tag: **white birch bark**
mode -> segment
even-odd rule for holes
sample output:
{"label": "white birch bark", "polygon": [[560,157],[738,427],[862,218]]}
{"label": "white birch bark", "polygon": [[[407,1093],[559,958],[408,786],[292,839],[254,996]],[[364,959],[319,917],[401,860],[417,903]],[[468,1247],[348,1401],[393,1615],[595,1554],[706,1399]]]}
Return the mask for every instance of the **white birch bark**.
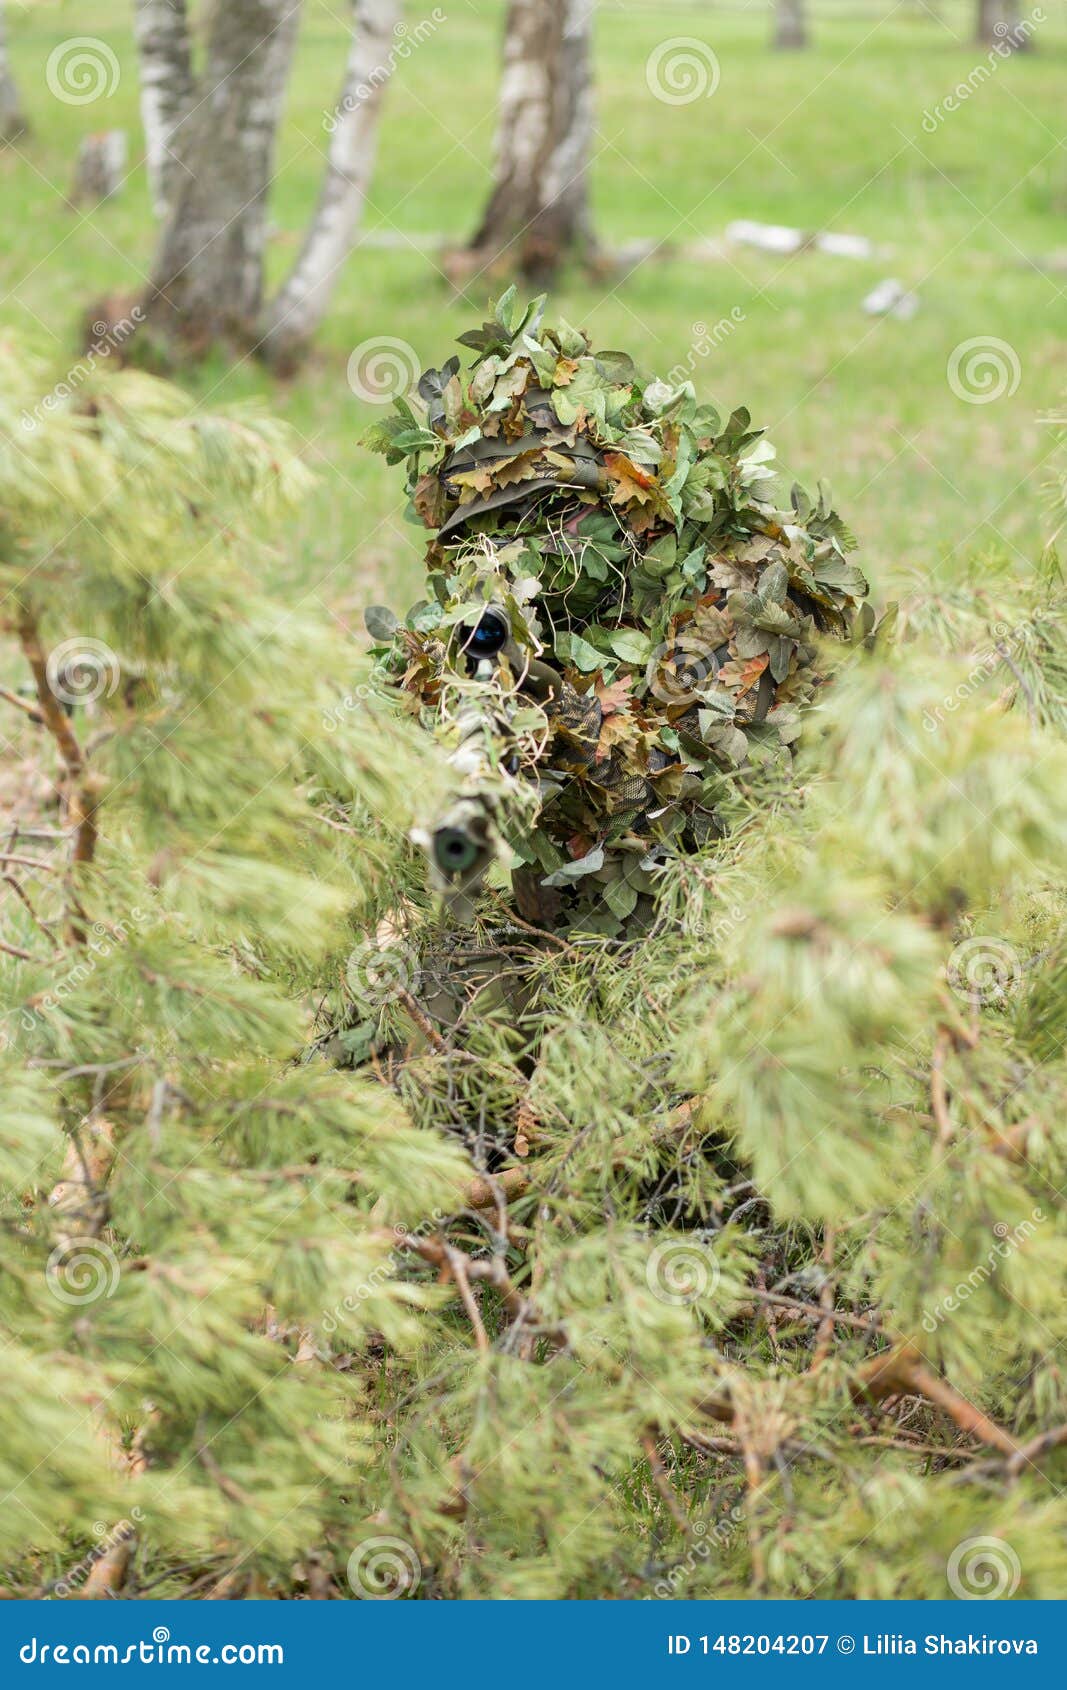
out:
{"label": "white birch bark", "polygon": [[593,128],[591,45],[593,0],[510,0],[506,23],[495,150],[494,185],[482,222],[470,245],[474,251],[492,255],[517,245],[522,268],[550,273],[569,250],[591,245],[587,175]]}
{"label": "white birch bark", "polygon": [[322,320],[360,225],[377,148],[377,139],[385,88],[399,61],[410,49],[395,33],[400,17],[399,0],[353,0],[353,31],[340,98],[332,113],[325,114],[330,140],[327,166],[319,201],[299,255],[283,287],[267,309],[262,330],[265,351],[273,360],[283,360],[308,339]]}
{"label": "white birch bark", "polygon": [[139,58],[140,104],[146,149],[146,160],[151,197],[157,217],[164,221],[173,196],[175,177],[182,171],[177,152],[182,122],[194,104],[195,88],[188,22],[185,0],[135,0],[134,29]]}
{"label": "white birch bark", "polygon": [[206,68],[193,105],[182,125],[172,207],[162,236],[145,305],[148,322],[195,348],[221,339],[250,344],[255,340],[262,300],[262,275],[267,203],[275,145],[295,40],[300,0],[227,0],[214,11]]}

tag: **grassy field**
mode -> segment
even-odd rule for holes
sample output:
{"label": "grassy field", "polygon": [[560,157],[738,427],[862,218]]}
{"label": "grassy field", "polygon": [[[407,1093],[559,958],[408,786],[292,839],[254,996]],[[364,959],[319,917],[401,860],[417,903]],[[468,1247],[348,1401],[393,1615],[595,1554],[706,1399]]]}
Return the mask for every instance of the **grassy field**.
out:
{"label": "grassy field", "polygon": [[[646,237],[667,243],[655,257],[597,280],[564,277],[554,303],[563,314],[663,372],[691,357],[698,391],[727,405],[746,403],[800,480],[827,475],[859,536],[880,596],[906,571],[948,575],[982,552],[1009,547],[1021,571],[1032,566],[1047,528],[1040,467],[1052,444],[1043,414],[1063,410],[1067,313],[1067,153],[1063,146],[1067,56],[1067,18],[1051,0],[1031,53],[990,64],[968,38],[974,5],[859,0],[818,10],[813,49],[797,54],[770,52],[768,8],[601,0],[597,55],[599,109],[594,188],[598,233],[609,247]],[[399,68],[390,86],[367,228],[396,242],[365,247],[351,259],[311,366],[295,383],[276,385],[257,364],[210,365],[187,379],[205,401],[257,398],[289,419],[321,479],[317,493],[279,545],[278,576],[356,625],[361,605],[384,595],[404,605],[418,580],[418,534],[403,523],[396,474],[361,450],[357,438],[375,410],[352,397],[344,372],[352,348],[383,333],[405,339],[424,360],[438,362],[485,305],[491,283],[479,277],[460,298],[413,236],[470,232],[487,192],[502,7],[498,0],[444,0],[445,18]],[[139,287],[150,263],[154,235],[143,168],[128,0],[41,4],[9,9],[12,58],[34,134],[0,156],[0,327],[49,350],[59,375],[70,363],[82,312],[97,295]],[[315,198],[327,140],[322,115],[337,99],[347,7],[307,0],[273,198],[272,273],[285,271]],[[65,202],[79,138],[107,126],[129,131],[132,172],[119,198],[83,216]],[[868,236],[881,251],[867,262],[809,252],[786,258],[720,242],[727,223],[740,217]],[[58,102],[45,82],[49,53],[78,34],[103,39],[118,59],[117,87],[88,105]],[[714,50],[721,75],[714,95],[672,106],[649,92],[645,63],[660,42],[688,36]],[[1005,341],[1009,390],[992,403],[969,403],[951,390],[946,371],[954,347],[976,337]],[[887,275],[917,290],[922,304],[913,322],[866,317],[860,302]],[[937,122],[934,108],[980,64],[986,69],[958,110]],[[706,355],[691,351],[701,332],[733,312],[736,324]],[[694,258],[683,250],[700,239],[721,243],[717,256]],[[432,11],[418,1],[407,9],[412,27]]]}

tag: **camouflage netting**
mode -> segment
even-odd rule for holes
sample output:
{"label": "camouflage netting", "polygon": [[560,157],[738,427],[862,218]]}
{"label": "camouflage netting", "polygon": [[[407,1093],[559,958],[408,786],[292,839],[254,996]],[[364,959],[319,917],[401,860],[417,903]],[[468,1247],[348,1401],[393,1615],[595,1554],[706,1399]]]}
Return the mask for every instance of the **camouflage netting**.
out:
{"label": "camouflage netting", "polygon": [[399,624],[385,611],[367,618],[385,671],[426,726],[438,732],[453,712],[457,677],[474,674],[486,608],[507,619],[493,674],[513,736],[500,771],[537,783],[540,817],[496,822],[526,866],[514,875],[519,908],[544,924],[614,935],[649,914],[657,867],[669,851],[696,849],[724,829],[720,807],[726,786],[740,769],[790,757],[802,707],[817,686],[817,635],[847,635],[868,584],[848,555],[856,544],[822,484],[815,502],[794,485],[788,511],[777,508],[772,448],[742,408],[723,420],[712,404],[698,404],[691,381],[675,387],[643,375],[624,352],[592,351],[589,337],[566,324],[543,328],[543,297],[522,310],[510,289],[481,328],[459,337],[476,355],[465,378],[458,357],[422,374],[416,399],[397,399],[395,413],[370,431],[366,443],[406,469],[413,516],[433,532],[426,554],[428,595]]}

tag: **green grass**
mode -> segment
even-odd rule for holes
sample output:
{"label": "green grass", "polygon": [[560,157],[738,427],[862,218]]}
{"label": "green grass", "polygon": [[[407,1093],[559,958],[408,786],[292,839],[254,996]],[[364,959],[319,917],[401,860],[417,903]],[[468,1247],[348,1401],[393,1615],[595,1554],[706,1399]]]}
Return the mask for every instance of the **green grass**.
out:
{"label": "green grass", "polygon": [[[745,403],[770,433],[789,472],[808,482],[826,474],[858,535],[881,595],[905,572],[957,573],[966,557],[1007,546],[1023,571],[1033,564],[1048,526],[1040,489],[1051,441],[1041,414],[1063,409],[1067,269],[1043,273],[1030,262],[1067,249],[1067,152],[1062,148],[1067,21],[1047,0],[1035,52],[1005,61],[931,136],[922,120],[985,56],[967,38],[974,5],[943,5],[943,24],[916,3],[877,3],[819,12],[814,48],[798,55],[770,52],[766,9],[720,11],[711,5],[601,3],[597,51],[600,131],[593,180],[598,230],[608,244],[648,236],[670,243],[664,254],[605,280],[564,277],[554,303],[563,314],[664,372],[688,357],[696,323],[712,325],[737,307],[744,321],[693,368],[699,391],[727,405]],[[51,349],[59,374],[69,362],[83,308],[99,294],[138,288],[149,266],[154,237],[143,170],[128,0],[98,0],[91,10],[47,4],[11,16],[12,56],[35,134],[0,158],[0,325]],[[361,606],[383,595],[403,605],[419,580],[419,534],[402,523],[397,477],[357,445],[373,409],[351,396],[344,371],[351,348],[382,333],[408,340],[423,360],[439,361],[485,303],[491,284],[484,277],[459,299],[426,253],[404,246],[359,251],[348,265],[311,366],[295,383],[276,385],[256,363],[212,364],[187,379],[206,400],[259,397],[291,421],[322,483],[279,547],[278,575],[356,625]],[[473,228],[487,191],[502,6],[495,0],[445,0],[446,19],[399,69],[390,87],[367,229],[462,236]],[[335,102],[343,59],[345,6],[308,0],[273,194],[272,275],[290,262],[317,190],[326,138],[321,114]],[[742,217],[864,234],[886,251],[868,263],[810,253],[785,259],[736,246],[710,261],[687,258],[677,249]],[[83,217],[64,202],[80,136],[113,125],[128,129],[135,168],[120,198]],[[119,58],[120,84],[111,96],[81,107],[58,103],[47,90],[44,64],[56,44],[83,31],[104,39]],[[671,107],[646,87],[645,60],[660,41],[695,36],[715,49],[722,75],[715,96]],[[978,335],[1007,341],[1019,360],[1018,390],[986,405],[967,404],[949,390],[945,366],[955,345]],[[866,318],[860,304],[872,284],[891,274],[919,291],[922,309],[912,323]],[[417,1],[407,9],[412,26],[431,11]]]}

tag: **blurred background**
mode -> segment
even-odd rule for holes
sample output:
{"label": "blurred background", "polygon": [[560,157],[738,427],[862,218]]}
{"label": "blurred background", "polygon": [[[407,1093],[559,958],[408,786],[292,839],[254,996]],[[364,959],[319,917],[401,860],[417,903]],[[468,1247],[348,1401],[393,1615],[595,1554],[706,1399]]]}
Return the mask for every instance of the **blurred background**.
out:
{"label": "blurred background", "polygon": [[[997,551],[1032,569],[1050,524],[1041,491],[1056,418],[1064,409],[1067,266],[1067,7],[1055,0],[1036,8],[981,0],[598,1],[592,23],[593,128],[588,140],[590,245],[551,274],[552,310],[728,408],[743,403],[768,431],[787,472],[808,485],[824,475],[857,535],[879,599],[911,572],[948,581],[973,557]],[[405,5],[380,92],[377,150],[355,247],[337,272],[326,314],[299,364],[281,374],[249,347],[210,345],[172,372],[204,400],[258,399],[287,420],[319,482],[296,527],[278,539],[273,584],[322,605],[358,633],[364,604],[383,598],[403,607],[421,576],[419,533],[405,524],[398,474],[359,446],[360,432],[382,412],[374,383],[380,341],[423,363],[441,363],[514,273],[514,253],[468,252],[492,192],[506,7],[504,0]],[[138,59],[131,0],[7,2],[3,107],[9,140],[0,151],[0,312],[3,330],[46,350],[60,376],[77,356],[101,300],[135,301],[153,277],[160,236],[146,171]],[[304,0],[269,187],[264,268],[268,289],[281,283],[298,255],[323,182],[353,25],[345,0]],[[95,138],[122,130],[109,196],[74,178],[110,156]],[[203,53],[213,25],[211,6],[189,8],[194,52]],[[243,144],[220,127],[221,149]]]}

